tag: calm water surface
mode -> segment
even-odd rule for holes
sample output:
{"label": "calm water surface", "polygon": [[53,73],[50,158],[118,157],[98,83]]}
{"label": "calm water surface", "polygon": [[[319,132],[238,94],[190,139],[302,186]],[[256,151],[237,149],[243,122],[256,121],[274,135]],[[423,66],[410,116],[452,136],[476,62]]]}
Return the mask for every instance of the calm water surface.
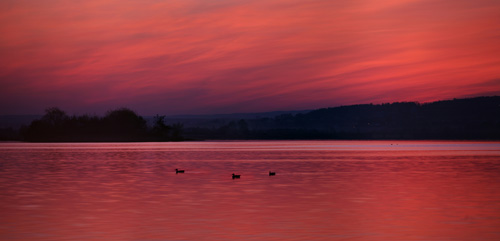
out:
{"label": "calm water surface", "polygon": [[[0,240],[274,240],[500,240],[500,142],[361,141],[250,141],[244,142],[125,143],[84,143],[58,144],[0,143]],[[175,174],[175,168],[187,170],[185,174]],[[231,179],[231,173],[241,174],[241,179]],[[268,171],[277,171],[276,176],[268,176]]]}

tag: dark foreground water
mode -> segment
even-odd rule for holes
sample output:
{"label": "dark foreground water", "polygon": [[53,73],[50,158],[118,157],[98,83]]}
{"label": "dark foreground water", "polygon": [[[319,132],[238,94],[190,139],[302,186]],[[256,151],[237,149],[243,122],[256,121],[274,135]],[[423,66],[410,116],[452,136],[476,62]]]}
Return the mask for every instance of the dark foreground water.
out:
{"label": "dark foreground water", "polygon": [[[128,143],[42,144],[8,143],[0,144],[0,240],[448,240],[500,240],[500,142],[357,141],[274,141],[270,142],[195,142],[173,143]],[[231,179],[231,173],[241,174],[241,179]],[[175,168],[187,170],[184,174],[175,174]],[[276,176],[269,176],[268,171],[277,171]]]}

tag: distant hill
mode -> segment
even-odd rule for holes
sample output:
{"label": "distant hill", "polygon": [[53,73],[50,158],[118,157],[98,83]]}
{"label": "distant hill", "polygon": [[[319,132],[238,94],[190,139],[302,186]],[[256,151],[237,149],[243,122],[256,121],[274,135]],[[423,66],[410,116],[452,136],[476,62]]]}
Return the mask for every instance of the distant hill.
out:
{"label": "distant hill", "polygon": [[232,121],[219,127],[205,128],[187,128],[185,132],[187,137],[210,139],[489,139],[500,140],[500,96],[480,97],[475,98],[446,100],[422,104],[415,102],[399,102],[374,105],[368,104],[346,106],[318,109],[306,113],[290,114],[284,114],[269,118],[242,119],[238,121]]}

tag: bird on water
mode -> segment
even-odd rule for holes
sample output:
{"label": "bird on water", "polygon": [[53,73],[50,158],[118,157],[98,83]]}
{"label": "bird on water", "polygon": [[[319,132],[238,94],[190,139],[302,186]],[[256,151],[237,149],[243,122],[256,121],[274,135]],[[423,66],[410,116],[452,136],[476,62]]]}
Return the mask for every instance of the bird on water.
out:
{"label": "bird on water", "polygon": [[177,173],[183,173],[186,171],[182,170],[175,169],[177,175]]}
{"label": "bird on water", "polygon": [[273,172],[269,171],[269,176],[275,176],[276,174],[276,172]]}
{"label": "bird on water", "polygon": [[235,175],[233,172],[232,177],[233,179],[238,178],[240,178],[240,175]]}

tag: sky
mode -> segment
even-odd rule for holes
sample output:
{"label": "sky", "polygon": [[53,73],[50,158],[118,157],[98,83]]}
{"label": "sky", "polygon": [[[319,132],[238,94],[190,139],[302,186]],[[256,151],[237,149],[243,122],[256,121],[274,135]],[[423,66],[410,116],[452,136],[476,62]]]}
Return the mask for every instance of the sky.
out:
{"label": "sky", "polygon": [[101,114],[112,109],[127,107],[142,115],[211,114],[313,109],[355,104],[417,101],[422,103],[453,98],[500,95],[500,1],[494,0],[209,0],[0,0],[0,115],[27,114],[42,114],[47,107],[58,107],[71,114]]}

